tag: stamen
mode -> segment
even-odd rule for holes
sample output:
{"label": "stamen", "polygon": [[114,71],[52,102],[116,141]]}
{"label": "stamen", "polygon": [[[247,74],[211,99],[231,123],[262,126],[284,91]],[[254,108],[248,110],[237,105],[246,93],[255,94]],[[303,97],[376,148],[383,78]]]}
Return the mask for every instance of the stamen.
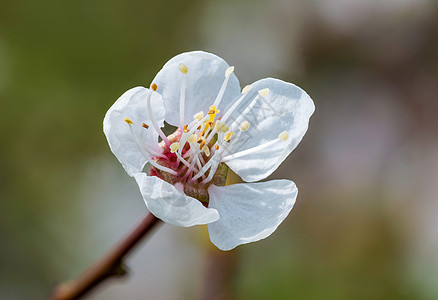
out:
{"label": "stamen", "polygon": [[178,67],[179,71],[184,74],[187,74],[189,69],[188,68],[184,63],[180,63]]}
{"label": "stamen", "polygon": [[[183,133],[181,137],[179,143],[180,141],[181,146],[179,151],[181,155],[182,150],[185,146],[185,144],[190,136],[193,134],[196,129],[196,126],[199,124],[202,124],[208,117],[208,115],[206,116],[193,125],[193,126],[189,131],[188,133]],[[198,131],[201,127],[201,125],[198,127]]]}
{"label": "stamen", "polygon": [[280,140],[285,141],[288,139],[288,132],[286,131],[284,131],[280,133],[278,137]]}
{"label": "stamen", "polygon": [[180,161],[185,165],[190,168],[191,164],[186,161],[178,152],[175,152],[179,160]]}
{"label": "stamen", "polygon": [[221,119],[222,122],[226,122],[226,121],[228,118],[241,103],[244,99],[248,92],[252,89],[252,85],[247,85],[242,91],[242,95],[231,107],[224,115]]}
{"label": "stamen", "polygon": [[166,144],[168,147],[170,144],[170,142],[166,136],[158,125],[157,121],[156,121],[152,111],[151,100],[152,94],[154,93],[150,93],[147,99],[147,109],[148,107],[147,113],[151,121],[152,125],[156,131]]}
{"label": "stamen", "polygon": [[[269,147],[278,142],[278,141],[279,140],[275,139],[265,143],[245,150],[226,156],[222,159],[222,162],[224,162],[244,156],[261,150],[265,148]],[[282,141],[286,141],[288,136],[288,132],[284,131],[279,134],[278,139]]]}
{"label": "stamen", "polygon": [[147,124],[143,123],[142,122],[142,127],[145,127],[143,128],[148,129],[149,127]]}
{"label": "stamen", "polygon": [[243,119],[247,114],[254,106],[260,97],[258,93],[254,98],[241,114],[238,117],[233,123],[231,127],[235,127],[235,125],[240,123],[244,120]]}
{"label": "stamen", "polygon": [[125,122],[129,125],[132,125],[133,123],[133,121],[129,118],[125,117],[123,118]]}
{"label": "stamen", "polygon": [[234,132],[228,132],[226,136],[224,137],[224,141],[229,141],[234,134]]}
{"label": "stamen", "polygon": [[148,162],[153,166],[158,169],[173,175],[177,175],[177,172],[169,168],[163,166],[159,164],[152,159],[148,159]]}
{"label": "stamen", "polygon": [[205,112],[201,111],[197,113],[192,117],[195,119],[199,121],[200,120],[204,117],[204,113]]}
{"label": "stamen", "polygon": [[242,94],[246,94],[252,89],[252,85],[246,85],[242,90]]}
{"label": "stamen", "polygon": [[188,139],[187,141],[190,143],[195,143],[197,140],[197,136],[196,134],[192,134]]}
{"label": "stamen", "polygon": [[229,66],[225,72],[225,78],[216,98],[213,105],[214,106],[218,107],[221,101],[227,85],[231,74],[234,72],[234,67],[231,66],[230,68]]}
{"label": "stamen", "polygon": [[189,132],[188,127],[188,125],[184,125],[183,131],[184,133],[188,133]]}
{"label": "stamen", "polygon": [[227,68],[225,72],[225,76],[226,78],[230,76],[234,71],[235,67],[234,69],[234,66],[231,66]]}
{"label": "stamen", "polygon": [[210,150],[208,146],[206,145],[205,144],[202,148],[202,149],[207,157],[211,156],[210,155]]}
{"label": "stamen", "polygon": [[[215,153],[212,157],[202,168],[191,180],[191,181],[195,181],[196,180],[205,174],[212,165],[214,164],[214,168],[216,169],[218,164],[220,163],[220,151],[216,152]],[[212,169],[213,171],[213,168]]]}
{"label": "stamen", "polygon": [[215,146],[215,150],[219,150],[219,145],[217,143]]}
{"label": "stamen", "polygon": [[239,128],[241,131],[245,131],[249,129],[250,125],[251,124],[247,121],[245,121],[241,123],[239,127]]}
{"label": "stamen", "polygon": [[[185,102],[185,95],[186,81],[186,77],[187,76],[183,76],[181,83],[180,98],[180,128],[182,128],[184,123]],[[186,65],[182,64],[179,65],[179,70],[185,75],[188,73],[188,69]]]}
{"label": "stamen", "polygon": [[213,122],[215,118],[215,116],[221,111],[217,109],[216,106],[213,105],[209,107],[210,111],[208,113],[210,116],[210,120],[208,121]]}
{"label": "stamen", "polygon": [[160,165],[155,161],[151,158],[151,156],[162,157],[164,157],[162,153],[158,153],[154,151],[149,150],[145,147],[141,145],[136,135],[135,135],[131,125],[133,125],[128,122],[130,132],[138,148],[146,160],[153,166],[158,169],[173,175],[177,175],[177,172],[169,168]]}
{"label": "stamen", "polygon": [[157,85],[154,83],[151,84],[151,89],[154,91],[158,90],[157,89]]}
{"label": "stamen", "polygon": [[178,142],[175,142],[171,144],[169,148],[170,148],[171,151],[169,152],[174,153],[179,149],[180,145]]}
{"label": "stamen", "polygon": [[258,93],[260,97],[265,97],[269,92],[269,88],[264,88],[266,89],[259,90]]}

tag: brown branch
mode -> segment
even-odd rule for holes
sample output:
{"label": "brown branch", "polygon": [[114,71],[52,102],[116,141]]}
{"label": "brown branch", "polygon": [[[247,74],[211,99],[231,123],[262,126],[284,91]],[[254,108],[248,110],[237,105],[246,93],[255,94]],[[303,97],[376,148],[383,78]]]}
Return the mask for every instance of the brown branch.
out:
{"label": "brown branch", "polygon": [[100,283],[112,277],[119,277],[125,275],[127,272],[123,264],[123,261],[126,255],[153,229],[155,225],[159,223],[159,219],[152,214],[148,214],[136,228],[131,232],[100,260],[92,266],[76,279],[70,282],[62,283],[56,287],[48,299],[49,300],[65,300],[78,299],[83,296],[94,288]]}

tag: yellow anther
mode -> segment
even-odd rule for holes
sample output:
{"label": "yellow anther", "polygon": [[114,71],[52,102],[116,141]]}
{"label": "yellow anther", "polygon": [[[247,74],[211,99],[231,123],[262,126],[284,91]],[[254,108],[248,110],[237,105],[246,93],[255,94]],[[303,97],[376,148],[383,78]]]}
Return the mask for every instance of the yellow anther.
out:
{"label": "yellow anther", "polygon": [[231,66],[227,68],[225,72],[225,78],[229,77],[234,71],[234,66]]}
{"label": "yellow anther", "polygon": [[239,128],[241,131],[245,131],[249,129],[250,125],[251,124],[247,121],[243,121],[240,125]]}
{"label": "yellow anther", "polygon": [[207,157],[211,156],[210,155],[210,150],[208,146],[206,145],[205,144],[202,148],[202,149]]}
{"label": "yellow anther", "polygon": [[215,150],[219,150],[219,145],[217,144],[215,144]]}
{"label": "yellow anther", "polygon": [[246,86],[242,89],[242,93],[245,94],[246,94],[252,89],[252,85],[248,85]]}
{"label": "yellow anther", "polygon": [[143,123],[142,122],[142,127],[146,128],[147,130],[149,127],[147,124]]}
{"label": "yellow anther", "polygon": [[207,113],[210,114],[210,120],[208,121],[212,122],[214,121],[216,114],[217,114],[221,111],[217,109],[215,105],[214,107],[213,105],[209,107],[210,111]]}
{"label": "yellow anther", "polygon": [[157,85],[154,83],[151,84],[151,89],[154,91],[158,90],[157,89]]}
{"label": "yellow anther", "polygon": [[186,74],[187,74],[189,69],[188,68],[185,64],[181,63],[182,64],[179,64],[178,68],[181,73]]}
{"label": "yellow anther", "polygon": [[259,90],[258,93],[260,97],[265,97],[269,92],[269,88],[264,88],[266,89]]}
{"label": "yellow anther", "polygon": [[132,125],[133,123],[133,122],[130,118],[126,117],[123,118],[125,122],[129,125]]}
{"label": "yellow anther", "polygon": [[195,143],[197,140],[197,135],[195,134],[193,134],[188,138],[188,142],[191,143]]}
{"label": "yellow anther", "polygon": [[171,144],[170,147],[170,152],[173,153],[174,153],[179,149],[180,145],[178,142],[175,142]]}
{"label": "yellow anther", "polygon": [[228,132],[224,139],[224,141],[229,141],[234,134],[234,132]]}
{"label": "yellow anther", "polygon": [[280,133],[278,137],[280,140],[285,141],[288,139],[288,132],[286,131],[284,131]]}
{"label": "yellow anther", "polygon": [[192,117],[195,119],[200,120],[204,117],[204,113],[205,112],[201,111],[197,113]]}

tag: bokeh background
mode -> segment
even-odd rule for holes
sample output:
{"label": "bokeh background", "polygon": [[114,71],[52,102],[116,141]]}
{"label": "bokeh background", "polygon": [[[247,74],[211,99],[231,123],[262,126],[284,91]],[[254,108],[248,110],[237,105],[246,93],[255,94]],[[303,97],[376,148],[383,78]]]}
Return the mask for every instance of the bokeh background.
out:
{"label": "bokeh background", "polygon": [[56,283],[77,276],[141,219],[146,210],[136,184],[124,171],[109,149],[102,131],[104,113],[124,91],[139,85],[146,86],[165,62],[178,53],[200,49],[215,53],[234,65],[242,86],[261,78],[271,76],[298,84],[312,96],[317,106],[309,130],[301,144],[271,178],[293,179],[299,188],[297,203],[291,214],[270,238],[224,254],[216,253],[208,241],[205,228],[179,228],[164,224],[127,260],[132,272],[127,279],[112,282],[91,295],[89,299],[197,299],[208,293],[222,272],[227,280],[216,298],[247,299],[438,299],[438,6],[436,0],[318,0],[226,1],[173,0],[167,1],[1,0],[0,8],[0,299],[44,299]]}

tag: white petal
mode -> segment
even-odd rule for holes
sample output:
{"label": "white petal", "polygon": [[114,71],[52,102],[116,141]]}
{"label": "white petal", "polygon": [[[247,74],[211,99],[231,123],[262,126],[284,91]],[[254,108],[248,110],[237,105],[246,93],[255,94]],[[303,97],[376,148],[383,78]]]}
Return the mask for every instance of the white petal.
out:
{"label": "white petal", "polygon": [[148,176],[144,173],[138,173],[134,175],[139,187],[142,195],[147,207],[151,213],[165,222],[175,225],[187,227],[191,226],[211,223],[219,219],[219,215],[216,209],[207,208],[201,204],[201,202],[180,192],[172,185],[154,176]]}
{"label": "white petal", "polygon": [[[151,104],[153,113],[160,127],[163,126],[165,113],[163,102],[161,96],[157,93],[143,87],[136,87],[125,92],[111,107],[106,114],[103,123],[104,132],[107,138],[111,150],[122,164],[126,171],[130,176],[142,170],[147,161],[148,154],[145,149],[157,152],[163,151],[158,145],[158,134],[154,129],[148,116],[147,105],[147,98],[152,92]],[[133,121],[133,125],[128,125],[124,120],[125,117]],[[142,123],[149,125],[149,129],[142,128]]]}
{"label": "white petal", "polygon": [[288,180],[274,180],[269,182],[238,184],[221,187],[211,185],[209,189],[210,201],[209,207],[217,209],[221,217],[218,221],[207,225],[211,241],[221,250],[229,250],[234,248],[239,245],[256,241],[263,239],[272,234],[289,213],[294,205],[298,191],[294,183]]}
{"label": "white petal", "polygon": [[[209,107],[213,104],[225,78],[225,73],[229,65],[221,58],[213,54],[200,51],[194,51],[180,54],[174,57],[166,63],[156,76],[153,81],[158,87],[157,91],[163,96],[166,113],[166,120],[170,125],[179,126],[180,94],[182,78],[186,75],[186,89],[184,121],[189,124],[193,119],[193,115],[201,110],[205,113],[209,112]],[[218,108],[222,111],[232,100],[240,94],[240,87],[238,79],[234,74],[231,74],[221,103]],[[178,68],[181,63],[185,64],[188,68],[188,74],[181,73]]]}
{"label": "white petal", "polygon": [[[280,133],[284,131],[288,132],[288,137],[286,141],[279,141],[268,147],[239,158],[233,159],[227,162],[227,165],[245,181],[250,182],[257,181],[265,178],[273,172],[297,146],[303,137],[308,127],[309,119],[313,113],[315,108],[312,100],[307,93],[296,85],[272,78],[267,78],[255,82],[243,105],[231,115],[230,120],[238,120],[238,118],[256,95],[258,91],[269,88],[269,91],[263,100],[258,100],[253,108],[242,118],[251,124],[248,130],[243,132],[236,145],[232,149],[232,153],[252,148],[270,141],[278,139]],[[234,124],[238,126],[241,124]]]}

